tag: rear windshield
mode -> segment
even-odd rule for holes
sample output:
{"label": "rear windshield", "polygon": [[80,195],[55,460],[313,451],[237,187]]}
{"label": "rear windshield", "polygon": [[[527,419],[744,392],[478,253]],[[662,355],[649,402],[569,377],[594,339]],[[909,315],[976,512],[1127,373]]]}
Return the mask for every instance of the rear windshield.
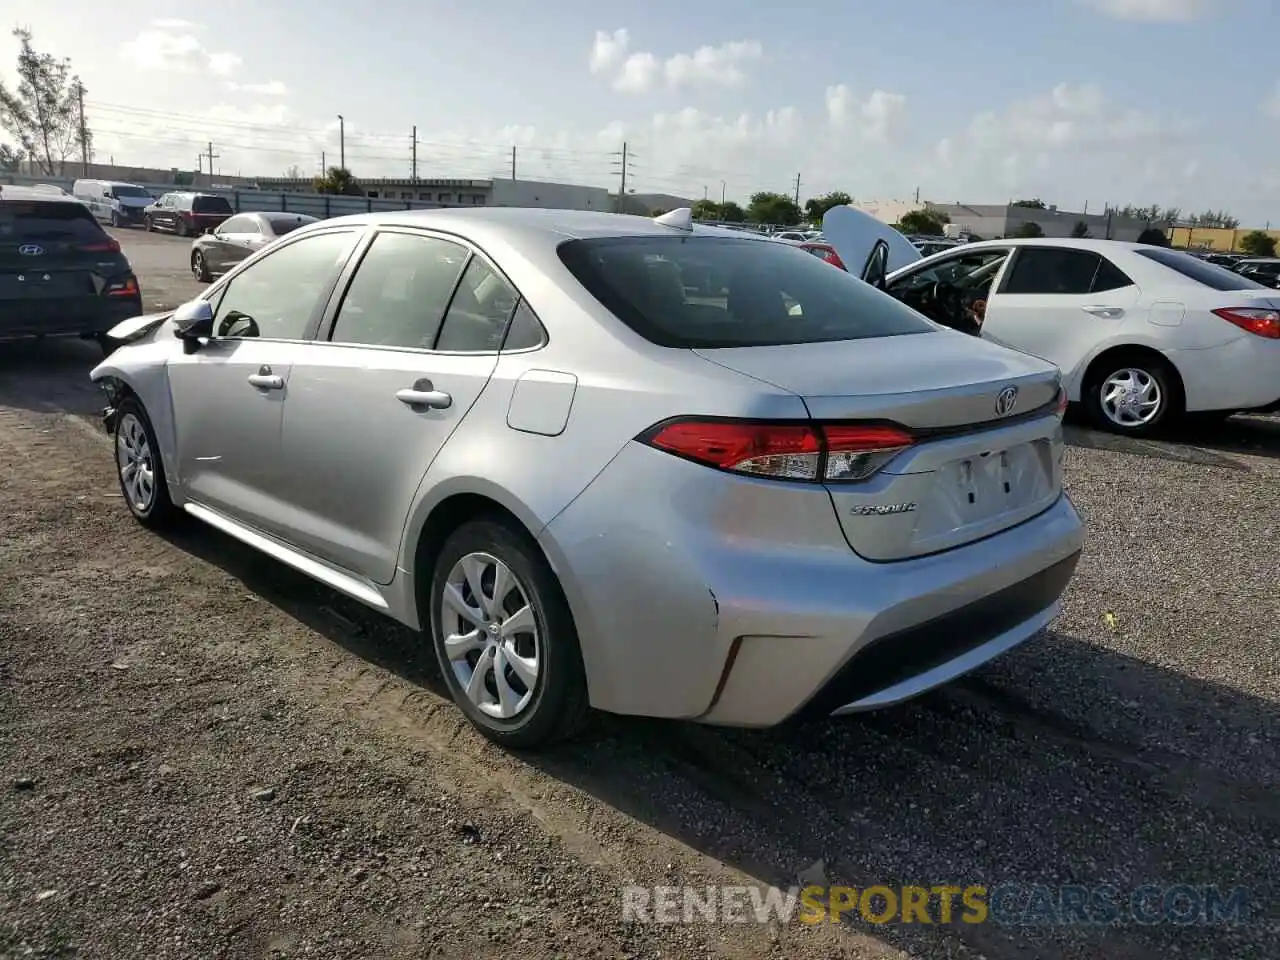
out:
{"label": "rear windshield", "polygon": [[193,202],[193,212],[200,213],[223,213],[230,214],[234,212],[228,200],[223,197],[213,196],[196,196]]}
{"label": "rear windshield", "polygon": [[317,218],[305,215],[287,214],[280,215],[264,215],[275,236],[282,236],[301,226],[317,222]]}
{"label": "rear windshield", "polygon": [[0,242],[18,242],[26,240],[96,240],[105,234],[87,207],[77,202],[0,201]]}
{"label": "rear windshield", "polygon": [[1225,268],[1199,259],[1181,252],[1160,248],[1152,248],[1134,251],[1139,255],[1161,264],[1188,278],[1219,291],[1229,291],[1249,289],[1269,289],[1263,285]]}
{"label": "rear windshield", "polygon": [[150,193],[144,189],[140,187],[128,185],[117,185],[112,187],[110,191],[112,196],[116,198],[133,197],[150,198]]}
{"label": "rear windshield", "polygon": [[668,347],[709,348],[793,344],[849,340],[931,332],[937,328],[908,306],[793,245],[725,237],[636,237],[572,240],[557,248],[562,261],[585,288],[621,320],[652,343]]}

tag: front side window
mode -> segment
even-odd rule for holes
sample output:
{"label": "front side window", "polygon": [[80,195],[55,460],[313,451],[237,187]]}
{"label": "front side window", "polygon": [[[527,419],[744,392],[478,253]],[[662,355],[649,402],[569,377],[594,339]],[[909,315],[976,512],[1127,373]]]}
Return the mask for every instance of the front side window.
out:
{"label": "front side window", "polygon": [[444,314],[469,254],[461,245],[434,237],[406,233],[386,232],[378,234],[360,263],[342,301],[331,337],[334,342],[363,345],[420,349],[432,349]]}
{"label": "front side window", "polygon": [[504,278],[482,257],[474,256],[469,263],[451,301],[436,343],[436,349],[443,351],[468,352],[497,351],[502,344],[507,325],[518,298],[516,292]]}
{"label": "front side window", "polygon": [[655,344],[672,347],[709,348],[826,342],[932,332],[936,328],[913,310],[844,271],[836,270],[795,246],[771,241],[697,235],[681,237],[618,237],[569,240],[557,248],[561,260],[582,285],[627,326]]}
{"label": "front side window", "polygon": [[910,295],[914,292],[932,288],[936,285],[959,290],[976,289],[990,283],[1009,253],[1008,248],[987,248],[944,259],[900,277],[889,286],[889,291],[896,296]]}
{"label": "front side window", "polygon": [[231,279],[222,294],[214,319],[215,336],[226,338],[254,337],[290,340],[305,339],[316,311],[328,294],[331,284],[349,255],[355,234],[350,230],[320,234],[305,238],[271,253]]}
{"label": "front side window", "polygon": [[250,217],[244,216],[235,216],[230,218],[219,227],[217,231],[219,235],[242,233],[255,233],[259,232],[256,224]]}

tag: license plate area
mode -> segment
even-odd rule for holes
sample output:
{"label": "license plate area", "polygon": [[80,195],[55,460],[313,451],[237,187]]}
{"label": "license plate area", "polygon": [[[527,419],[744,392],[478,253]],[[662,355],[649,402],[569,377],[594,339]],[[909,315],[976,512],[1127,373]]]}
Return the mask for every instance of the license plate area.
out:
{"label": "license plate area", "polygon": [[1047,506],[1056,497],[1052,445],[1046,438],[981,451],[946,462],[934,474],[933,495],[916,528],[915,545],[918,549],[930,549],[955,542],[984,536],[1028,518]]}
{"label": "license plate area", "polygon": [[34,269],[18,272],[0,273],[0,300],[49,299],[93,295],[95,291],[87,273],[64,272]]}

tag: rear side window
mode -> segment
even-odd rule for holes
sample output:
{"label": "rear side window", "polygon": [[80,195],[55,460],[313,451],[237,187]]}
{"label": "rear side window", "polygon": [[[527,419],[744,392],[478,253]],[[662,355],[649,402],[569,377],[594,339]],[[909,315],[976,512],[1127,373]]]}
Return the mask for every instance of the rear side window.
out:
{"label": "rear side window", "polygon": [[1049,247],[1024,246],[1018,249],[1010,274],[1002,292],[1009,294],[1042,294],[1079,295],[1115,289],[1130,285],[1132,281],[1113,264],[1092,251]]}
{"label": "rear side window", "polygon": [[1219,291],[1231,291],[1249,289],[1268,289],[1267,287],[1229,270],[1177,251],[1154,247],[1133,251],[1138,255],[1156,262],[1187,278]]}
{"label": "rear side window", "polygon": [[228,200],[224,197],[212,196],[201,196],[194,198],[192,212],[199,213],[220,214],[224,213],[229,214],[234,212]]}
{"label": "rear side window", "polygon": [[655,344],[668,347],[713,348],[839,341],[932,332],[937,328],[908,306],[841,270],[837,270],[795,246],[767,241],[698,235],[679,237],[622,237],[566,241],[557,250],[564,264],[584,287],[626,325]]}
{"label": "rear side window", "polygon": [[436,350],[458,352],[480,352],[497,351],[502,344],[508,321],[519,297],[509,283],[479,255],[472,257],[452,298],[435,346]]}
{"label": "rear side window", "polygon": [[318,222],[317,218],[304,215],[283,214],[281,215],[266,215],[265,218],[275,236],[282,236],[304,225]]}
{"label": "rear side window", "polygon": [[104,233],[91,212],[83,204],[75,202],[0,201],[0,243],[47,240],[54,241],[91,241],[100,239]]}

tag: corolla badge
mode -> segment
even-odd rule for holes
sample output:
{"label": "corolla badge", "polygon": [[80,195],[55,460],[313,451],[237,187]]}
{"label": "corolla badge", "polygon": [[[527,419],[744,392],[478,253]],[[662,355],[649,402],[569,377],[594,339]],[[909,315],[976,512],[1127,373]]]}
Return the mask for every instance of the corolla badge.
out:
{"label": "corolla badge", "polygon": [[1018,387],[1015,385],[1008,385],[1000,390],[996,397],[995,406],[996,415],[1001,417],[1006,416],[1012,412],[1016,404],[1018,393]]}
{"label": "corolla badge", "polygon": [[44,248],[37,244],[29,243],[18,246],[18,254],[26,256],[39,256],[44,254]]}

